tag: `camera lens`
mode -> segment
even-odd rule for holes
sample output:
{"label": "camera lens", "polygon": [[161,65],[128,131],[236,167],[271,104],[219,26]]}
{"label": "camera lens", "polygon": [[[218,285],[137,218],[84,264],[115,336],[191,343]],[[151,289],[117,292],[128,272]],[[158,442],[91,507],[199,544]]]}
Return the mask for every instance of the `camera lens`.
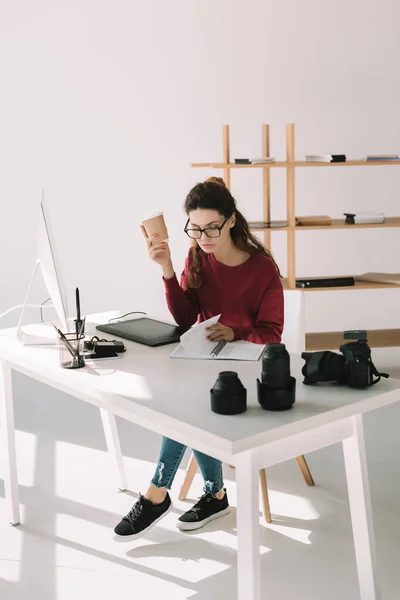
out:
{"label": "camera lens", "polygon": [[262,407],[268,410],[285,410],[291,408],[295,400],[295,388],[296,382],[295,378],[290,376],[290,357],[284,343],[272,343],[267,346],[263,354],[261,380],[257,380],[258,400]]}
{"label": "camera lens", "polygon": [[287,386],[290,375],[290,356],[286,349],[285,344],[281,343],[273,343],[266,346],[264,353],[262,363],[262,374],[261,378],[262,382],[267,383],[272,387],[279,389],[285,388]]}

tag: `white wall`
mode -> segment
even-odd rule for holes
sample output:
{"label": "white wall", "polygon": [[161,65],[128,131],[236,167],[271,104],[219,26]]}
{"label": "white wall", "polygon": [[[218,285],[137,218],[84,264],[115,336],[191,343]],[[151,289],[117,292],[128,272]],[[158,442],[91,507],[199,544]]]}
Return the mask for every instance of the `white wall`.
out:
{"label": "white wall", "polygon": [[[35,256],[34,222],[43,186],[52,205],[61,266],[70,297],[76,285],[81,287],[84,312],[117,307],[127,311],[143,309],[160,316],[167,315],[158,268],[148,262],[138,226],[141,216],[160,208],[166,212],[176,270],[180,272],[187,249],[182,204],[190,186],[211,172],[190,170],[190,161],[221,160],[221,124],[231,124],[232,156],[259,155],[261,122],[272,125],[272,154],[284,159],[285,123],[295,122],[297,159],[307,152],[342,153],[355,158],[372,152],[400,152],[400,72],[398,68],[400,4],[395,0],[291,0],[276,2],[257,0],[146,0],[71,0],[63,2],[21,0],[17,3],[0,2],[0,203],[0,312],[22,300]],[[297,172],[297,214],[327,214],[339,218],[345,210],[382,210],[388,215],[399,215],[400,167],[350,169],[309,169]],[[298,234],[298,275],[342,274],[375,270],[399,271],[400,238],[398,229],[355,232],[314,232]],[[398,292],[357,292],[313,293],[307,296],[308,330],[348,327],[399,327]],[[233,192],[248,219],[261,218],[261,172],[232,173]],[[273,172],[273,217],[283,218],[285,208],[284,172]],[[285,272],[285,237],[275,232],[273,251]]]}

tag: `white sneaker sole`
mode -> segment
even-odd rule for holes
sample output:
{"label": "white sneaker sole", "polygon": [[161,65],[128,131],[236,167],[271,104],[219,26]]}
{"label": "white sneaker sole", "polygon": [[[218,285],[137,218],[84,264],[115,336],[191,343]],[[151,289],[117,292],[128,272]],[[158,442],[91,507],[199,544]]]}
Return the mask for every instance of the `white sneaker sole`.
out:
{"label": "white sneaker sole", "polygon": [[165,517],[171,511],[173,507],[172,502],[170,506],[158,519],[157,519],[152,523],[145,529],[139,533],[125,536],[119,535],[114,533],[113,540],[119,543],[122,543],[134,541],[143,537]]}
{"label": "white sneaker sole", "polygon": [[186,531],[196,530],[201,528],[211,521],[217,518],[222,517],[230,513],[232,507],[228,507],[220,512],[214,514],[207,518],[201,521],[195,522],[183,522],[178,520],[176,525],[179,530]]}

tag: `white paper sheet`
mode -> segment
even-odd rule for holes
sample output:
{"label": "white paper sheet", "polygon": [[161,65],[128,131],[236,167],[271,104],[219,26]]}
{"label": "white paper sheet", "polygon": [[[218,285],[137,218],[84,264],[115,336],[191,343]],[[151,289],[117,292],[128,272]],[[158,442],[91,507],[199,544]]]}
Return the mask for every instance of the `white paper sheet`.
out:
{"label": "white paper sheet", "polygon": [[206,329],[217,323],[221,315],[218,315],[194,326],[188,331],[183,334],[180,339],[181,343],[170,355],[171,358],[193,359],[246,360],[255,361],[259,359],[266,345],[252,343],[244,341],[228,342],[216,357],[212,353],[218,344],[218,342],[206,339],[209,333]]}
{"label": "white paper sheet", "polygon": [[208,332],[205,329],[217,323],[221,315],[220,314],[196,325],[183,334],[180,339],[182,345],[186,352],[190,354],[209,356],[216,345],[218,343],[207,339]]}

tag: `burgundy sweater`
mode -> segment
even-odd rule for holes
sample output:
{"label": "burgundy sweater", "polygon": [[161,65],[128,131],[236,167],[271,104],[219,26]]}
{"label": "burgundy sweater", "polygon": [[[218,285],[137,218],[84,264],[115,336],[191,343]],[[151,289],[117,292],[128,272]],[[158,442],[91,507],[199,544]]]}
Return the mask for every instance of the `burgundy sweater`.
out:
{"label": "burgundy sweater", "polygon": [[201,322],[221,313],[219,322],[234,329],[235,340],[243,340],[265,344],[281,341],[284,319],[284,304],[282,283],[273,261],[268,257],[260,253],[253,254],[243,264],[233,267],[225,265],[217,261],[213,255],[200,251],[202,262],[201,272],[202,284],[199,289],[191,289],[187,287],[187,273],[192,260],[190,251],[185,263],[185,267],[179,284],[176,276],[164,281],[167,305],[178,326],[187,329],[196,322]]}

